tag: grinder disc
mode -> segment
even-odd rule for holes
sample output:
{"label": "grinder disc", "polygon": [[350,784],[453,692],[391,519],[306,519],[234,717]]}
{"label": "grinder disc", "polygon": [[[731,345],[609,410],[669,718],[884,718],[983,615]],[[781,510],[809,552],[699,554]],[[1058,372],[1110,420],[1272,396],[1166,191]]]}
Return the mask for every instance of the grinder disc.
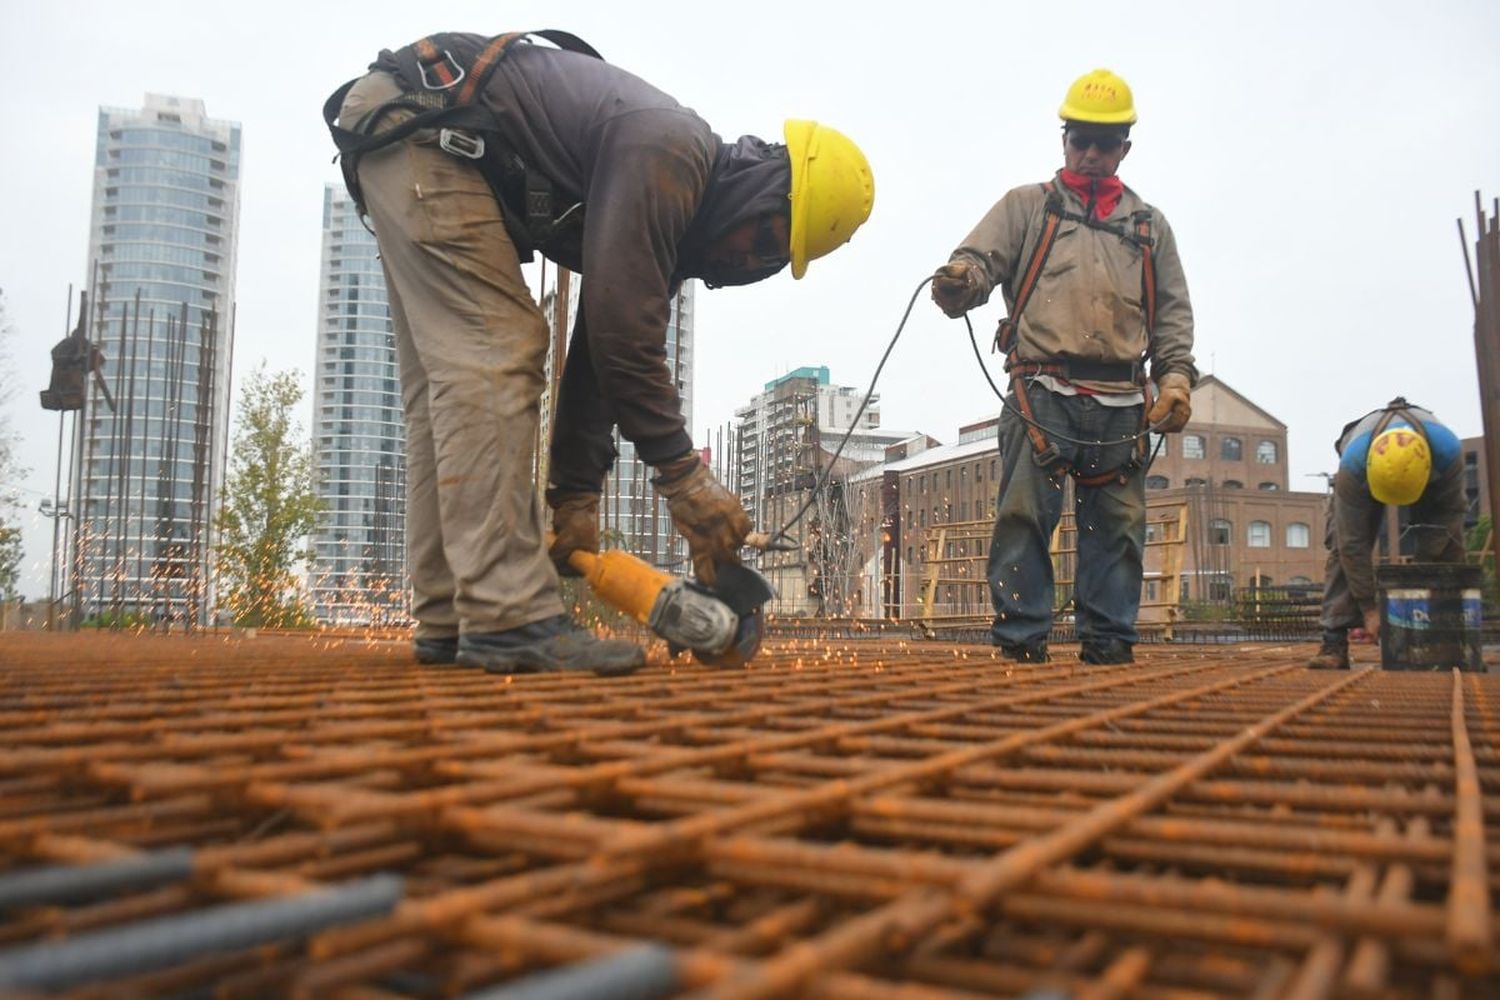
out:
{"label": "grinder disc", "polygon": [[694,658],[703,665],[725,668],[739,668],[745,666],[757,653],[764,637],[765,621],[761,608],[757,607],[752,611],[742,614],[734,639],[727,649],[717,654],[707,654],[697,650],[693,651]]}

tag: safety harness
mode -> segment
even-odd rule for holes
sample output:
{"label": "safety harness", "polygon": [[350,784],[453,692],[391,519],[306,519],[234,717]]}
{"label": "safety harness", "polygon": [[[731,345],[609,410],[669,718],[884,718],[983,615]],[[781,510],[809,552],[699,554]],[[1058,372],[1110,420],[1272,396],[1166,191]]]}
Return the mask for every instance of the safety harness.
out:
{"label": "safety harness", "polygon": [[[338,150],[346,185],[362,216],[366,211],[358,180],[358,163],[365,154],[401,141],[422,130],[437,130],[440,149],[473,164],[484,176],[500,205],[505,225],[522,262],[533,260],[535,249],[554,241],[582,239],[583,203],[563,205],[550,178],[528,165],[501,133],[495,113],[481,99],[488,81],[513,46],[535,35],[565,50],[603,59],[596,50],[571,33],[553,29],[503,34],[484,40],[458,33],[437,33],[392,53],[383,53],[379,68],[387,68],[387,54],[395,61],[390,69],[404,93],[372,110],[353,131],[338,124],[339,110],[358,78],[345,83],[324,102],[323,116]],[[411,116],[384,131],[375,131],[390,114],[406,111]]]}
{"label": "safety harness", "polygon": [[[1036,287],[1063,221],[1071,221],[1118,236],[1121,240],[1135,244],[1142,251],[1142,294],[1148,335],[1154,329],[1156,314],[1156,286],[1149,210],[1132,213],[1129,226],[1095,221],[1087,211],[1083,215],[1068,210],[1052,181],[1040,185],[1046,194],[1043,228],[1017,286],[1011,314],[1000,321],[995,337],[994,347],[1005,354],[1005,371],[1010,374],[1010,387],[1022,414],[1036,463],[1056,478],[1070,473],[1081,486],[1099,486],[1114,480],[1124,484],[1146,461],[1149,422],[1146,415],[1152,406],[1152,394],[1143,363],[1150,354],[1132,363],[1112,363],[1070,358],[1021,359],[1016,341],[1020,318]],[[1060,455],[1057,445],[1049,440],[1035,418],[1027,393],[1026,380],[1044,375],[1070,380],[1129,381],[1140,387],[1143,393],[1141,432],[1129,459],[1116,469],[1088,475],[1082,474]]]}

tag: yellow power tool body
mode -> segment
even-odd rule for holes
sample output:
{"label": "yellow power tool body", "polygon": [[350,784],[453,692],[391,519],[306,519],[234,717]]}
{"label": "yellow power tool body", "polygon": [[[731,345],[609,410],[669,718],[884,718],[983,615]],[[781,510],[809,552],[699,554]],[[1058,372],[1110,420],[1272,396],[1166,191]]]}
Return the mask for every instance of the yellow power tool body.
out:
{"label": "yellow power tool body", "polygon": [[674,654],[684,649],[691,650],[698,661],[712,666],[739,667],[749,662],[758,650],[764,635],[763,605],[776,594],[763,576],[739,564],[719,564],[712,588],[697,581],[676,577],[620,549],[594,553],[576,549],[569,556],[569,564],[582,575],[598,598],[646,625],[667,641]]}

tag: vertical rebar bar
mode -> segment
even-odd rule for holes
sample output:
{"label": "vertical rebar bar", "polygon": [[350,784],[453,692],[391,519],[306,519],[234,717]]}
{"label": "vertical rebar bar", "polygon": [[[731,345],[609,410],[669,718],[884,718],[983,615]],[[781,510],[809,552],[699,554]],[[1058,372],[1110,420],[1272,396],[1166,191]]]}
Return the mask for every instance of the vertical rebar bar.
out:
{"label": "vertical rebar bar", "polygon": [[[139,538],[142,528],[131,510],[131,486],[134,480],[133,469],[138,447],[138,439],[135,432],[136,389],[139,356],[141,295],[138,289],[135,298],[127,376],[126,398],[122,401],[125,409],[124,451],[121,484],[121,501],[124,529],[122,533],[122,578],[129,577],[131,538],[136,537],[136,564],[139,560]],[[135,614],[139,616],[140,582],[137,575],[132,586]]]}
{"label": "vertical rebar bar", "polygon": [[[1474,337],[1484,439],[1484,448],[1492,530],[1491,536],[1492,554],[1496,560],[1497,574],[1500,574],[1500,529],[1500,502],[1500,232],[1497,228],[1497,219],[1486,219],[1479,192],[1475,190],[1476,232],[1475,259],[1477,263],[1477,276],[1470,271],[1466,243],[1462,245],[1465,252],[1465,268],[1475,309]],[[1463,238],[1463,226],[1460,218],[1458,230]]]}

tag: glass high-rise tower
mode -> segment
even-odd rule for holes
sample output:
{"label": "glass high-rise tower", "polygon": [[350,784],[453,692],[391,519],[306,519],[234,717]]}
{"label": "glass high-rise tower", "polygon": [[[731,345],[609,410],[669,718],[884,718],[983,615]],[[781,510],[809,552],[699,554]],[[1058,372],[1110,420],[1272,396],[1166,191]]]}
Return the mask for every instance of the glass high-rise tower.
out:
{"label": "glass high-rise tower", "polygon": [[90,339],[106,353],[101,381],[91,382],[79,428],[70,510],[75,514],[72,553],[75,605],[83,617],[162,623],[204,623],[211,607],[212,527],[224,474],[232,355],[242,127],[237,123],[209,118],[201,100],[148,94],[141,109],[100,108],[88,256],[90,272]]}
{"label": "glass high-rise tower", "polygon": [[325,502],[313,534],[315,555],[311,583],[315,617],[329,623],[378,624],[406,621],[409,606],[405,548],[405,440],[398,368],[386,287],[374,237],[363,225],[342,183],[325,186],[313,425],[319,496]]}

